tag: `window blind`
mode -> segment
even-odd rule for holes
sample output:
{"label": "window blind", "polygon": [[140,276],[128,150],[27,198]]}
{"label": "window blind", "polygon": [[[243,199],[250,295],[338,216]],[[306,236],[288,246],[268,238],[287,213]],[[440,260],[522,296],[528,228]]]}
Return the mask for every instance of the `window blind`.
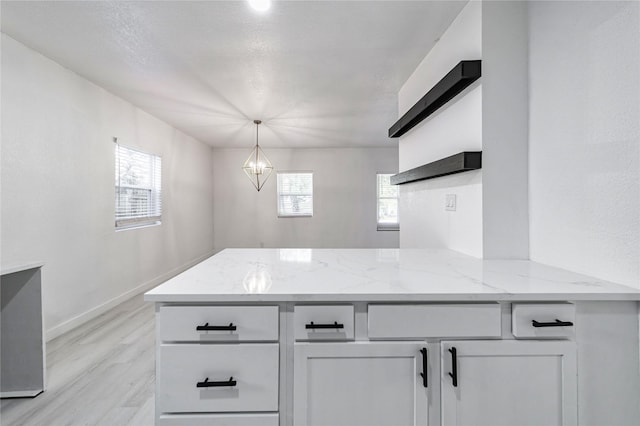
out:
{"label": "window blind", "polygon": [[161,157],[123,146],[115,143],[115,228],[126,228],[159,223],[161,219],[162,202],[161,189],[161,174],[162,170]]}
{"label": "window blind", "polygon": [[377,174],[377,215],[378,229],[398,229],[399,220],[398,215],[398,185],[390,185],[390,178],[393,174]]}
{"label": "window blind", "polygon": [[301,173],[277,173],[278,216],[282,217],[309,216],[313,216],[313,174],[309,172]]}

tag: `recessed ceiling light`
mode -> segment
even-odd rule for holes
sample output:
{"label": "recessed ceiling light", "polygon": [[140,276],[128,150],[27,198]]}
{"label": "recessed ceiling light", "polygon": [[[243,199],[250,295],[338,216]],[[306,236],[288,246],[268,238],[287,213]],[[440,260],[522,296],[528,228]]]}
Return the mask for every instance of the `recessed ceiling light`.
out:
{"label": "recessed ceiling light", "polygon": [[251,7],[257,11],[263,12],[269,9],[271,5],[271,0],[248,0],[249,3]]}

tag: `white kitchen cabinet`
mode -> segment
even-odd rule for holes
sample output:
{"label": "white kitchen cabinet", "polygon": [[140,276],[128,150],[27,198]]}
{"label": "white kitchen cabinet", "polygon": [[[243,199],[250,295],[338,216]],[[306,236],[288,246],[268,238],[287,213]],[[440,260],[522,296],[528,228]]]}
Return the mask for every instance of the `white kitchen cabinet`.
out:
{"label": "white kitchen cabinet", "polygon": [[[588,426],[640,424],[640,388],[638,330],[639,291],[527,261],[484,261],[445,251],[312,250],[311,261],[293,262],[276,249],[225,250],[145,294],[146,300],[157,302],[157,336],[156,425],[266,426],[341,425],[551,425],[555,424]],[[270,287],[263,292],[249,292],[241,284],[259,262],[271,275]],[[451,347],[456,347],[458,387],[451,386]],[[422,381],[422,347],[428,348],[427,389]],[[223,383],[209,389],[197,386],[205,380]]]}
{"label": "white kitchen cabinet", "polygon": [[45,390],[46,362],[45,338],[43,328],[41,268],[44,264],[37,262],[21,264],[2,265],[0,273],[0,298],[2,302],[0,310],[0,397],[4,398],[25,397],[34,397]]}
{"label": "white kitchen cabinet", "polygon": [[433,374],[437,371],[428,356],[423,358],[422,349],[428,349],[428,355],[438,356],[437,346],[430,346],[423,342],[400,342],[316,343],[296,343],[294,350],[294,425],[302,426],[426,426],[428,422],[430,387],[426,387],[422,374],[426,373],[428,379],[427,386],[438,379]]}
{"label": "white kitchen cabinet", "polygon": [[159,391],[158,402],[168,413],[227,412],[278,412],[278,394],[279,348],[277,344],[228,344],[223,345],[201,344],[164,344],[160,346],[159,354],[162,367],[157,378]]}
{"label": "white kitchen cabinet", "polygon": [[473,337],[478,338],[501,337],[501,306],[497,303],[474,303],[472,304],[370,304],[368,308],[368,338],[373,339],[416,340],[423,340],[427,338],[447,338],[451,339]]}
{"label": "white kitchen cabinet", "polygon": [[558,425],[570,426],[577,424],[577,398],[576,347],[574,342],[498,341],[447,341],[441,343],[441,379],[442,425],[493,425],[545,426]]}
{"label": "white kitchen cabinet", "polygon": [[354,310],[353,305],[296,305],[294,308],[294,331],[295,339],[299,341],[316,341],[320,340],[335,341],[354,340]]}
{"label": "white kitchen cabinet", "polygon": [[278,332],[279,310],[278,306],[165,306],[160,310],[158,318],[161,334],[159,338],[164,342],[233,342],[256,341],[278,341]]}
{"label": "white kitchen cabinet", "polygon": [[519,339],[567,339],[575,337],[575,305],[571,303],[514,303],[512,306],[512,332],[514,336]]}
{"label": "white kitchen cabinet", "polygon": [[279,407],[280,354],[279,335],[279,305],[249,306],[162,305],[157,309],[156,384],[156,425],[266,426],[280,424]]}

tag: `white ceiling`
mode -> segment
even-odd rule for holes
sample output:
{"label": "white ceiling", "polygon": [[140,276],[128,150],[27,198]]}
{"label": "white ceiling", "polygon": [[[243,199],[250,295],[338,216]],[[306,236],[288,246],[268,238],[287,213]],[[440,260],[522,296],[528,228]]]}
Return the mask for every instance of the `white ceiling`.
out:
{"label": "white ceiling", "polygon": [[144,2],[104,1],[2,1],[1,23],[3,32],[201,141],[216,147],[250,147],[254,142],[253,118],[263,119],[259,142],[266,147],[396,146],[396,140],[387,138],[387,131],[397,118],[397,91],[464,6],[466,1],[276,1],[267,13],[254,12],[245,1],[148,1]]}

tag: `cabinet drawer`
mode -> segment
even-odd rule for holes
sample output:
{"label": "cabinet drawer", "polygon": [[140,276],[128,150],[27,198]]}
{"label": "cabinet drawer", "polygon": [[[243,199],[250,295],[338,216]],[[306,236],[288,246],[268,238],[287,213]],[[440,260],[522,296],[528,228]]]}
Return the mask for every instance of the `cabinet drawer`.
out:
{"label": "cabinet drawer", "polygon": [[276,413],[262,414],[246,414],[169,414],[161,415],[156,423],[157,426],[258,426],[279,426],[279,415]]}
{"label": "cabinet drawer", "polygon": [[570,303],[519,304],[514,303],[512,306],[512,333],[517,338],[534,338],[538,339],[542,338],[559,339],[570,338],[575,335],[575,305]]}
{"label": "cabinet drawer", "polygon": [[370,339],[421,339],[431,337],[501,337],[501,311],[499,303],[485,303],[483,304],[457,304],[389,305],[368,305],[368,333]]}
{"label": "cabinet drawer", "polygon": [[278,411],[279,348],[277,344],[210,345],[192,344],[170,344],[160,346],[159,357],[157,402],[164,413],[233,412]]}
{"label": "cabinet drawer", "polygon": [[354,339],[354,309],[352,305],[319,305],[315,306],[307,305],[294,306],[294,328],[296,340],[350,340]]}
{"label": "cabinet drawer", "polygon": [[161,306],[159,317],[159,326],[160,340],[165,342],[190,341],[230,342],[235,341],[278,341],[278,306]]}

